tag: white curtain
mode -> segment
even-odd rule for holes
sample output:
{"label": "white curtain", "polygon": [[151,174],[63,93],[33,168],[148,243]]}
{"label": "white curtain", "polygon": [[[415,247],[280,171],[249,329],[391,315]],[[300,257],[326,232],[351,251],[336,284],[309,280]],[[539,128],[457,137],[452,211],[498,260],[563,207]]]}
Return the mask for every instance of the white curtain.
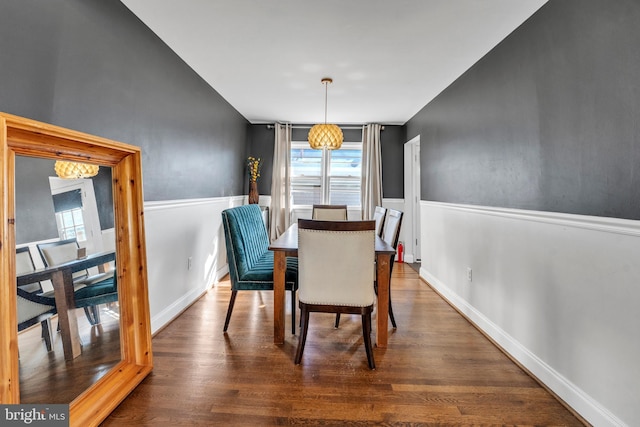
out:
{"label": "white curtain", "polygon": [[290,226],[291,210],[290,163],[291,141],[291,125],[275,123],[275,138],[271,194],[270,219],[270,237],[272,241],[278,237]]}
{"label": "white curtain", "polygon": [[363,128],[362,167],[361,199],[362,219],[372,219],[376,206],[382,206],[382,172],[381,159],[380,136],[381,125],[377,124],[367,124]]}

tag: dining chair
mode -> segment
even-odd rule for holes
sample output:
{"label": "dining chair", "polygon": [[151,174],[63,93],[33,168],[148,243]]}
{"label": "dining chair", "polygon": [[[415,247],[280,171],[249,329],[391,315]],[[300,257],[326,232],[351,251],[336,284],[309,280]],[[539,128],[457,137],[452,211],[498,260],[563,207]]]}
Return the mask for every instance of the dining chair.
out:
{"label": "dining chair", "polygon": [[[52,336],[51,317],[57,313],[54,297],[44,297],[39,295],[42,291],[40,282],[35,282],[17,287],[17,314],[18,332],[22,331],[38,323],[41,323],[42,335],[48,352],[52,351]],[[18,275],[35,271],[35,266],[28,247],[16,248],[16,274]]]}
{"label": "dining chair", "polygon": [[312,219],[318,220],[339,221],[347,221],[347,205],[313,205],[312,214]]}
{"label": "dining chair", "polygon": [[[274,287],[273,271],[274,265],[274,253],[268,249],[269,245],[269,240],[260,207],[256,204],[249,204],[227,209],[222,212],[222,218],[231,285],[231,296],[223,329],[225,333],[228,328],[238,291],[242,290],[263,291],[272,291]],[[298,261],[296,257],[286,257],[285,288],[291,292],[292,330],[292,334],[295,334],[296,303],[296,292],[298,288]]]}
{"label": "dining chair", "polygon": [[376,235],[381,236],[382,236],[382,231],[386,213],[387,209],[381,206],[376,206],[374,212],[373,218],[375,221],[376,229],[375,227]]}
{"label": "dining chair", "polygon": [[301,311],[302,327],[295,358],[295,365],[300,364],[304,350],[309,326],[309,316],[311,312],[360,314],[362,321],[362,330],[369,368],[375,370],[375,364],[371,340],[371,315],[376,297],[373,289],[375,254],[375,220],[359,221],[327,221],[298,219],[299,302]]}
{"label": "dining chair", "polygon": [[[95,325],[100,324],[100,312],[98,306],[104,303],[118,302],[117,283],[115,276],[115,271],[111,270],[91,275],[88,270],[82,270],[72,274],[74,285],[74,298],[76,308],[83,308],[86,316],[91,325]],[[36,246],[46,267],[59,265],[77,259],[79,245],[76,239],[71,239],[61,240],[52,242],[40,243]]]}
{"label": "dining chair", "polygon": [[[396,250],[398,245],[403,216],[403,212],[395,209],[387,209],[386,219],[385,219],[381,238]],[[395,318],[393,312],[391,298],[391,289],[390,285],[391,279],[391,274],[393,269],[395,258],[395,253],[391,257],[390,266],[391,268],[389,276],[389,283],[385,285],[389,286],[389,315],[393,328],[397,328]],[[375,287],[376,292],[379,285],[376,280]]]}
{"label": "dining chair", "polygon": [[[384,219],[384,223],[381,235],[380,237],[387,243],[395,249],[397,249],[402,221],[403,215],[402,211],[391,209],[386,209],[386,219]],[[389,285],[389,315],[394,330],[397,326],[393,311],[391,299],[391,293],[390,282]],[[391,280],[391,275],[395,259],[395,252],[390,259],[390,269],[389,280]],[[334,327],[338,329],[340,322],[340,313],[337,313],[335,320]],[[377,277],[374,281],[374,289],[377,296],[378,290]]]}

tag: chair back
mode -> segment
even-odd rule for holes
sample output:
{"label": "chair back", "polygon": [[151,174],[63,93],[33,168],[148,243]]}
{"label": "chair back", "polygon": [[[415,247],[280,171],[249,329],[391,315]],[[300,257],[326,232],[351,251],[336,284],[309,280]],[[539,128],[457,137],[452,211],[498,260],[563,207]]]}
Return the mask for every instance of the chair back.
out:
{"label": "chair back", "polygon": [[[42,297],[38,295],[42,290],[39,281],[33,283],[17,287],[17,315],[18,331],[21,331],[51,316],[56,313],[55,299]],[[18,275],[35,271],[35,266],[28,247],[16,248],[16,274]]]}
{"label": "chair back", "polygon": [[[26,247],[16,248],[16,263],[15,261],[16,269],[16,274],[18,275],[35,271],[35,266],[32,258],[30,252],[29,247],[25,246]],[[35,282],[27,285],[20,286],[21,289],[27,292],[33,293],[37,293],[42,292],[42,288],[40,282]]]}
{"label": "chair back", "polygon": [[373,220],[375,220],[375,229],[376,235],[381,236],[382,236],[382,231],[386,213],[386,208],[380,206],[376,206],[374,211]]}
{"label": "chair back", "polygon": [[263,220],[261,209],[257,204],[248,204],[224,210],[222,216],[228,262],[232,284],[236,283],[259,262],[265,253],[269,253],[269,240]]}
{"label": "chair back", "polygon": [[403,216],[403,212],[398,210],[392,209],[387,209],[387,213],[383,228],[382,239],[390,245],[395,249],[397,248]]}
{"label": "chair back", "polygon": [[[79,246],[76,238],[71,238],[73,239],[61,240],[52,242],[42,243],[36,245],[45,266],[49,267],[59,265],[74,260],[78,258],[78,250]],[[88,276],[88,270],[82,270],[73,273],[74,280],[82,279]]]}
{"label": "chair back", "polygon": [[359,221],[321,221],[299,219],[298,224],[298,247],[299,301],[308,304],[361,307],[371,306],[376,298],[373,286],[375,255],[375,220]]}
{"label": "chair back", "polygon": [[316,220],[337,221],[347,221],[347,205],[313,205],[312,215],[312,219]]}

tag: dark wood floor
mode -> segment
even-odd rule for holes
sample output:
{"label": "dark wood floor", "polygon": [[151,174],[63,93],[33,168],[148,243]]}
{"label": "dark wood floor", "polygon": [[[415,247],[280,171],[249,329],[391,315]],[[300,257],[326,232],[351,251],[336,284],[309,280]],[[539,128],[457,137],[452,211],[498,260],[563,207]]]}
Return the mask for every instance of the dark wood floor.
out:
{"label": "dark wood floor", "polygon": [[508,358],[424,283],[414,270],[401,264],[395,264],[392,294],[399,328],[391,333],[387,349],[374,348],[377,370],[368,370],[358,317],[343,316],[340,329],[333,329],[333,315],[313,314],[302,364],[295,367],[293,359],[298,337],[287,333],[285,345],[279,346],[272,344],[272,297],[270,292],[245,292],[239,294],[228,333],[221,332],[230,293],[228,281],[220,283],[153,338],[154,370],[104,422],[102,426],[178,426],[245,425],[249,426],[306,425],[551,425],[577,426],[583,424],[543,388]]}

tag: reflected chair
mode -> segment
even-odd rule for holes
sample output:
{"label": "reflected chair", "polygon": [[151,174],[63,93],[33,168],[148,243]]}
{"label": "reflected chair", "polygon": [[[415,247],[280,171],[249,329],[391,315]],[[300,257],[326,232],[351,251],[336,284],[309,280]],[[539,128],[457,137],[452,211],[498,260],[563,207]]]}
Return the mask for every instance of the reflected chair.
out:
{"label": "reflected chair", "polygon": [[387,209],[383,207],[379,206],[376,206],[374,211],[373,220],[375,220],[375,224],[376,226],[375,231],[377,236],[382,236],[382,232],[386,213]]}
{"label": "reflected chair", "polygon": [[[40,282],[35,282],[17,287],[17,314],[18,332],[22,331],[34,325],[39,322],[42,328],[42,335],[48,352],[52,351],[52,338],[51,317],[57,313],[54,297],[44,297],[39,295],[42,291]],[[35,266],[28,247],[16,248],[16,274],[18,275],[35,271]]]}
{"label": "reflected chair", "polygon": [[301,311],[302,329],[295,357],[295,364],[300,364],[304,350],[309,324],[309,313],[314,312],[361,314],[364,343],[370,370],[375,368],[371,339],[371,315],[376,297],[373,289],[375,254],[375,221],[324,221],[299,219],[298,224],[299,295],[299,304]]}
{"label": "reflected chair", "polygon": [[313,205],[312,214],[312,219],[316,220],[339,221],[347,221],[347,205]]}
{"label": "reflected chair", "polygon": [[[274,263],[274,253],[268,249],[269,245],[269,240],[260,207],[256,204],[250,204],[224,210],[222,216],[231,285],[231,296],[224,325],[223,332],[227,331],[238,291],[244,290],[259,291],[272,291],[274,287],[273,271]],[[292,334],[295,334],[296,293],[298,286],[298,260],[294,257],[286,257],[287,265],[285,275],[285,288],[291,292],[292,330]]]}
{"label": "reflected chair", "polygon": [[[36,245],[45,266],[53,266],[65,263],[77,259],[78,255],[79,244],[75,238],[44,243],[40,243]],[[88,270],[82,270],[73,273],[73,277],[74,283],[81,283],[87,285],[93,284],[101,281],[113,275],[115,270],[111,269],[109,271],[91,275]]]}
{"label": "reflected chair", "polygon": [[[83,308],[86,316],[91,325],[96,325],[100,323],[100,312],[97,306],[104,303],[118,302],[117,283],[113,269],[107,272],[90,275],[88,270],[82,270],[77,272],[73,273],[74,289],[74,298],[76,308]],[[77,259],[79,246],[76,238],[37,244],[38,250],[45,265],[49,267],[65,263]]]}

